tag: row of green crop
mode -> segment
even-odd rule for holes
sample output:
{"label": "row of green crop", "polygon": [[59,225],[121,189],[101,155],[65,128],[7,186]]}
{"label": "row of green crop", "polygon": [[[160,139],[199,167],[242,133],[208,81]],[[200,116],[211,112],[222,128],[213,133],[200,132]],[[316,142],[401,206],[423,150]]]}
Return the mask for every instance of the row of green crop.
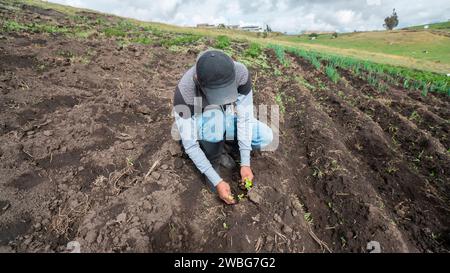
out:
{"label": "row of green crop", "polygon": [[450,77],[444,75],[431,72],[415,70],[383,64],[360,60],[354,58],[320,53],[313,51],[275,45],[269,45],[269,48],[274,49],[275,54],[282,64],[286,64],[285,52],[289,52],[310,62],[316,69],[321,70],[325,63],[325,73],[333,82],[337,82],[340,77],[337,68],[348,70],[357,76],[362,77],[367,80],[369,84],[382,91],[387,90],[387,84],[398,86],[411,90],[420,90],[424,96],[429,92],[444,93],[450,95]]}

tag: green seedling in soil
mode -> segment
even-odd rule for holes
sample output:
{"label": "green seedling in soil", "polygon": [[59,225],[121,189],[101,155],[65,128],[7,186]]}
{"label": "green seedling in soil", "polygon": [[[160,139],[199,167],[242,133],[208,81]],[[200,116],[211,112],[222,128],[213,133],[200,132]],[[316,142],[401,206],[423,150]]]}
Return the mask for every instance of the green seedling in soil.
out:
{"label": "green seedling in soil", "polygon": [[223,222],[223,228],[225,229],[229,229],[229,227],[227,223]]}
{"label": "green seedling in soil", "polygon": [[276,56],[279,61],[283,66],[288,67],[290,64],[288,60],[287,60],[285,55],[285,51],[284,47],[277,45],[269,45],[269,48],[272,48],[274,51]]}
{"label": "green seedling in soil", "polygon": [[313,223],[313,219],[311,213],[305,213],[304,216],[305,221],[309,224],[312,224]]}
{"label": "green seedling in soil", "polygon": [[285,107],[283,101],[282,95],[283,94],[279,93],[275,96],[275,101],[278,105],[282,114],[283,113],[285,112]]}
{"label": "green seedling in soil", "polygon": [[243,182],[242,180],[241,188],[246,190],[248,191],[252,189],[253,187],[253,181],[247,178],[244,178]]}
{"label": "green seedling in soil", "polygon": [[314,170],[313,174],[311,174],[315,177],[319,178],[319,179],[323,178],[324,174],[319,168],[315,167]]}
{"label": "green seedling in soil", "polygon": [[347,243],[346,239],[343,237],[339,238],[341,239],[342,248],[345,248]]}
{"label": "green seedling in soil", "polygon": [[126,158],[126,160],[127,166],[131,167],[134,166],[134,162],[132,158]]}
{"label": "green seedling in soil", "polygon": [[240,194],[237,196],[238,198],[239,203],[241,200],[245,198],[245,194]]}
{"label": "green seedling in soil", "polygon": [[141,37],[138,37],[131,39],[131,42],[140,44],[144,45],[148,45],[152,43],[152,41],[149,37],[143,36],[139,36]]}
{"label": "green seedling in soil", "polygon": [[281,71],[277,68],[275,68],[274,71],[274,75],[278,77],[283,75]]}
{"label": "green seedling in soil", "polygon": [[397,172],[399,169],[393,166],[389,166],[386,170],[388,174],[392,174]]}
{"label": "green seedling in soil", "polygon": [[300,76],[296,76],[295,79],[300,85],[305,87],[310,90],[315,90],[316,88],[316,87],[312,85],[306,80],[302,77]]}

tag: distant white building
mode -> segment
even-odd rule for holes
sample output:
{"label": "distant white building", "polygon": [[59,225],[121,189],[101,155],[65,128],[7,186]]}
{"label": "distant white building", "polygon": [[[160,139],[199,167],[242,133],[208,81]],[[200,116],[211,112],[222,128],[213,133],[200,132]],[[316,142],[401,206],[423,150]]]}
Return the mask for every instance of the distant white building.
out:
{"label": "distant white building", "polygon": [[229,29],[239,29],[239,25],[227,25],[226,27]]}
{"label": "distant white building", "polygon": [[214,28],[217,26],[209,24],[204,23],[206,24],[197,24],[197,26],[195,27],[200,28]]}
{"label": "distant white building", "polygon": [[243,26],[239,27],[240,30],[252,32],[263,32],[263,31],[262,27],[258,26],[254,26],[251,25],[247,26]]}
{"label": "distant white building", "polygon": [[425,29],[429,29],[429,25],[425,25],[424,28]]}

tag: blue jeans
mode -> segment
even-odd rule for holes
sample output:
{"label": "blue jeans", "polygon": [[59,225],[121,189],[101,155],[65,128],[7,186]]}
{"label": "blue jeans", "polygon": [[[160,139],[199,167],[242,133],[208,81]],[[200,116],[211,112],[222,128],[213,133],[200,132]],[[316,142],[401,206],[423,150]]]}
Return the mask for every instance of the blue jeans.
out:
{"label": "blue jeans", "polygon": [[[213,115],[203,115],[201,119],[197,119],[197,124],[199,139],[204,142],[215,143],[219,143],[225,140],[230,141],[237,141],[237,115],[226,115],[226,117],[220,120],[223,120],[223,124],[217,124],[217,118]],[[272,142],[273,138],[273,133],[271,128],[265,124],[255,119],[252,125],[252,143],[251,141],[252,148],[257,150],[268,145]]]}

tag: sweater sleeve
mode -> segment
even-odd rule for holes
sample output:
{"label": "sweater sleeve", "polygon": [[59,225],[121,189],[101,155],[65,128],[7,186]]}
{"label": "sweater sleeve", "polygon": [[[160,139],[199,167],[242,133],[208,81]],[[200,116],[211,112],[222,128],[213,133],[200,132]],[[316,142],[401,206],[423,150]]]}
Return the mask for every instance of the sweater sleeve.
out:
{"label": "sweater sleeve", "polygon": [[197,139],[197,131],[195,117],[185,118],[180,117],[175,111],[174,114],[177,127],[180,133],[181,138],[183,146],[186,152],[197,168],[201,173],[206,175],[208,179],[212,182],[214,186],[217,186],[222,179],[212,166],[212,165],[204,153],[201,149],[199,143]]}
{"label": "sweater sleeve", "polygon": [[237,109],[237,135],[240,153],[241,161],[241,166],[250,166],[250,153],[252,149],[251,145],[252,141],[252,130],[254,121],[253,110],[253,93],[250,89],[250,92],[246,95],[239,95],[236,105]]}

